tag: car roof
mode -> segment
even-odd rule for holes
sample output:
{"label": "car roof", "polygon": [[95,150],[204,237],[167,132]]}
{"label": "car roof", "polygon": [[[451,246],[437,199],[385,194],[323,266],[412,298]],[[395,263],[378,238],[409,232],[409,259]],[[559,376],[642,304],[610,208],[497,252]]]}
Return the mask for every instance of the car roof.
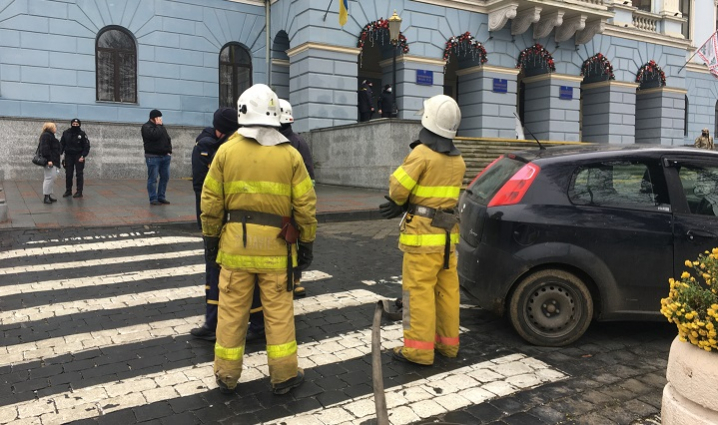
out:
{"label": "car roof", "polygon": [[508,155],[530,162],[534,162],[539,165],[544,164],[570,162],[581,160],[604,159],[611,159],[639,155],[659,158],[665,155],[681,155],[700,156],[718,159],[718,152],[695,148],[691,146],[636,145],[600,144],[583,144],[581,145],[567,145],[546,147],[546,149],[535,149],[512,152]]}

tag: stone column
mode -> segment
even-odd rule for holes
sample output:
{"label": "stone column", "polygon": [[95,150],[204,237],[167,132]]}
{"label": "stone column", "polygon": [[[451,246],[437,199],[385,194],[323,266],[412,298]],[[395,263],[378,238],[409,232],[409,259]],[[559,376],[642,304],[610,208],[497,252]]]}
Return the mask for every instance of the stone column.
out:
{"label": "stone column", "polygon": [[358,76],[358,60],[359,48],[351,48],[319,43],[308,42],[286,51],[290,59],[289,78],[289,95],[295,119],[294,132],[305,132],[313,129],[355,123],[357,119],[357,110],[358,98],[356,81]]}
{"label": "stone column", "polygon": [[635,142],[640,143],[669,145],[683,145],[684,138],[685,96],[687,92],[683,89],[664,87],[654,89],[638,90],[636,96],[636,109]]}
{"label": "stone column", "polygon": [[615,81],[605,81],[581,86],[582,94],[582,141],[589,142],[603,143],[634,144],[635,138],[636,89],[638,85],[634,83],[627,83]]}
{"label": "stone column", "polygon": [[[423,101],[435,95],[443,93],[444,77],[443,70],[444,62],[436,59],[407,55],[398,55],[396,61],[397,72],[396,81],[396,86],[392,89],[396,91],[397,106],[399,111],[398,118],[413,120],[421,119],[415,113],[423,108]],[[393,77],[393,58],[380,61],[384,84],[391,84]],[[417,71],[431,71],[433,75],[433,81],[431,85],[417,83]],[[377,93],[382,91],[378,88]]]}
{"label": "stone column", "polygon": [[[579,120],[580,100],[579,91],[582,78],[580,77],[551,73],[525,78],[521,81],[525,84],[524,127],[531,131],[537,138],[545,140],[562,141],[579,141]],[[572,92],[569,100],[561,98],[561,93]]]}
{"label": "stone column", "polygon": [[459,81],[459,103],[462,113],[462,121],[457,135],[467,137],[479,137],[516,139],[514,111],[517,113],[517,81],[518,69],[484,65],[458,70],[457,74]]}

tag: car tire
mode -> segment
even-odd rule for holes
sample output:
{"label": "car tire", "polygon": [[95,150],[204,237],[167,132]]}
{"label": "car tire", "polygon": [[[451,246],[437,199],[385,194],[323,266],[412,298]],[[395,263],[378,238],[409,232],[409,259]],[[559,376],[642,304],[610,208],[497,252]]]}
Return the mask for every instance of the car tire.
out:
{"label": "car tire", "polygon": [[593,316],[593,302],[590,292],[584,283],[576,276],[566,271],[555,269],[549,269],[534,273],[523,279],[516,288],[510,299],[509,312],[511,323],[520,336],[531,344],[542,346],[551,346],[555,347],[568,345],[581,337],[589,326]]}

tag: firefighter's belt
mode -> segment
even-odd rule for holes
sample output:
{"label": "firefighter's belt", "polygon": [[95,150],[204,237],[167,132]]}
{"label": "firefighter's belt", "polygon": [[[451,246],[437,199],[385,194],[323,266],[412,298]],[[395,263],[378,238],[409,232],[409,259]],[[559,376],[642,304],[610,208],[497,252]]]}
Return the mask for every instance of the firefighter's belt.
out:
{"label": "firefighter's belt", "polygon": [[413,204],[409,204],[408,213],[431,219],[431,226],[439,228],[445,231],[446,238],[444,250],[444,269],[449,269],[449,264],[450,250],[451,246],[450,237],[452,230],[458,222],[458,218],[455,214],[453,209],[444,210]]}
{"label": "firefighter's belt", "polygon": [[248,223],[269,226],[276,227],[281,229],[283,225],[283,218],[279,215],[261,212],[245,210],[231,210],[226,212],[226,221],[227,223],[231,222],[247,224]]}

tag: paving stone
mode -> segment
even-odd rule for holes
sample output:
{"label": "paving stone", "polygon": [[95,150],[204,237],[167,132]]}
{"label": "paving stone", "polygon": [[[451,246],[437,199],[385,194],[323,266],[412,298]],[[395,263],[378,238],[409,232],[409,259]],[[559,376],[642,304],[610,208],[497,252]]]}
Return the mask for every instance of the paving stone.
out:
{"label": "paving stone", "polygon": [[344,392],[336,390],[329,390],[321,393],[316,396],[317,401],[325,408],[330,405],[346,400],[347,396]]}
{"label": "paving stone", "polygon": [[167,417],[161,419],[161,423],[164,425],[190,425],[199,424],[202,422],[191,412],[185,412],[180,414]]}
{"label": "paving stone", "polygon": [[466,409],[467,412],[476,418],[482,421],[481,423],[487,423],[498,419],[506,415],[499,409],[492,405],[488,403],[481,404],[470,406]]}
{"label": "paving stone", "polygon": [[491,400],[489,403],[507,415],[511,415],[519,412],[523,412],[527,410],[527,407],[522,403],[516,400],[511,397],[499,398],[501,399]]}
{"label": "paving stone", "polygon": [[133,409],[138,422],[148,421],[154,419],[163,418],[174,414],[169,404],[170,403],[162,402],[137,407]]}
{"label": "paving stone", "polygon": [[558,423],[566,419],[566,415],[548,406],[537,406],[527,411],[527,413],[531,415],[536,417],[545,423],[553,424],[554,423]]}
{"label": "paving stone", "polygon": [[535,416],[533,416],[527,413],[517,413],[507,417],[502,418],[503,422],[510,425],[532,425],[544,423],[542,420]]}

